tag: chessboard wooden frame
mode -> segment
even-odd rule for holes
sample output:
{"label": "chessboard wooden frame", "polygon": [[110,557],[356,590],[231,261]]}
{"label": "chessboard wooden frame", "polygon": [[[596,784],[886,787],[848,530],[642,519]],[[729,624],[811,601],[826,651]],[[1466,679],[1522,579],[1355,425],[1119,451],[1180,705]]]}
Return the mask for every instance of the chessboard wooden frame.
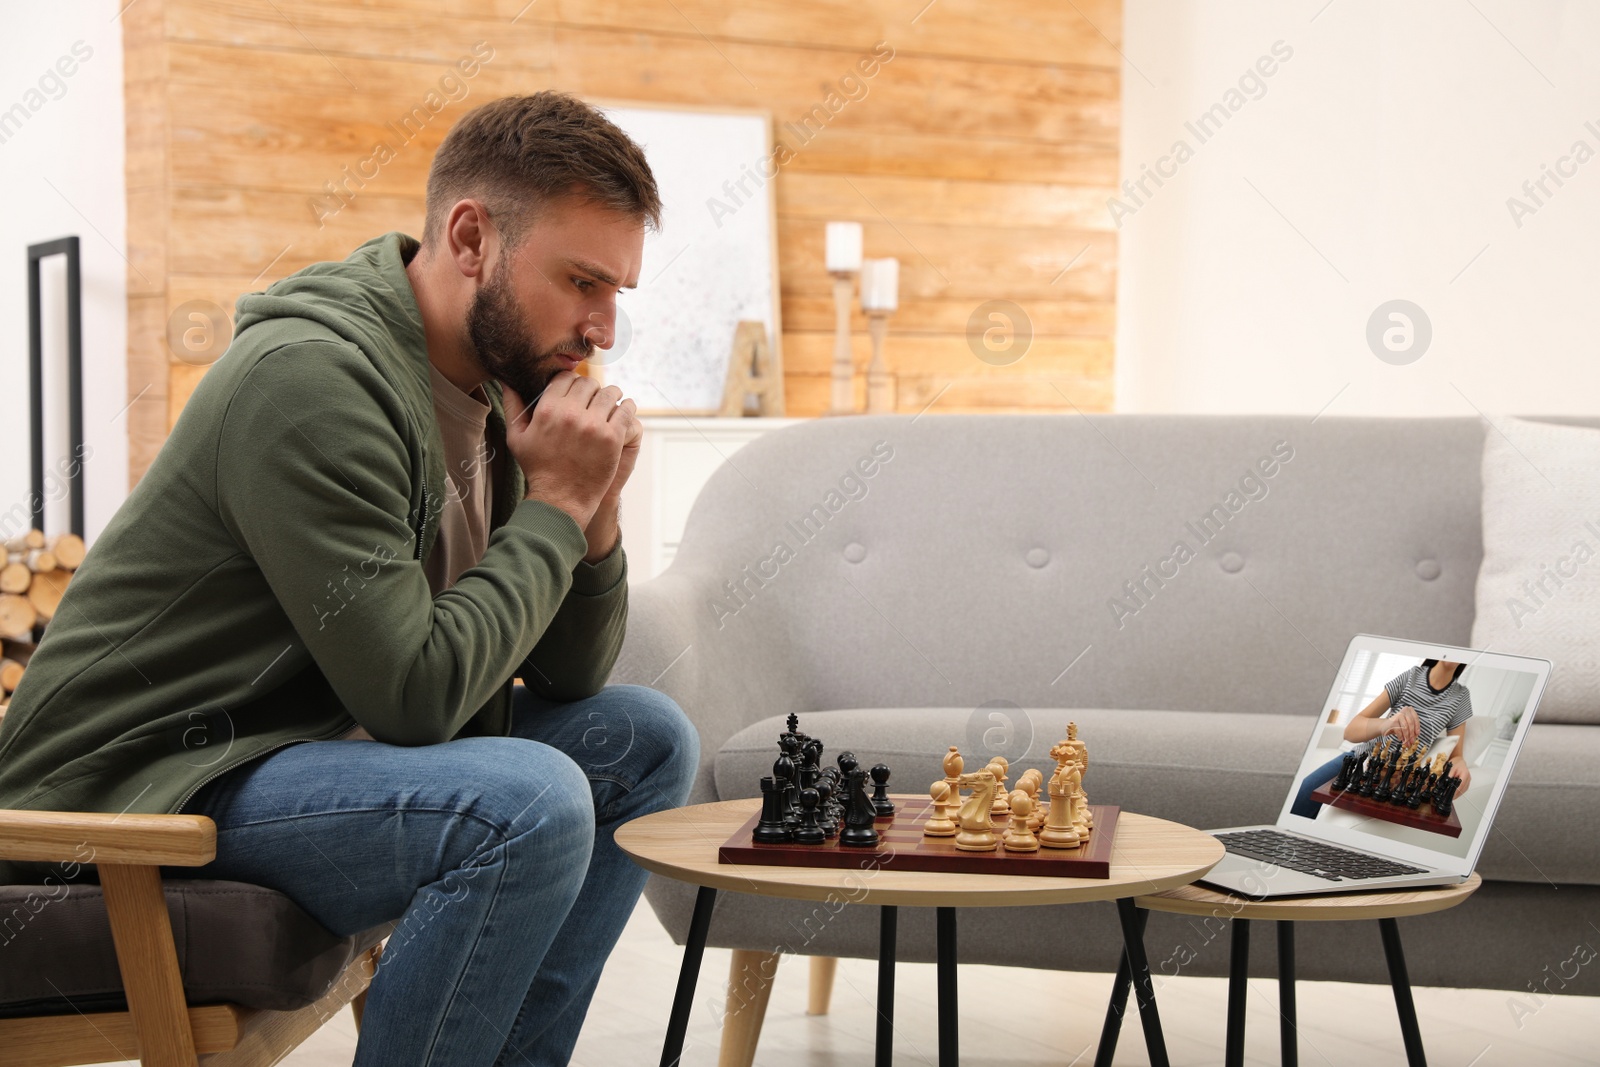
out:
{"label": "chessboard wooden frame", "polygon": [[1352,813],[1375,818],[1392,823],[1458,839],[1463,829],[1453,805],[1450,816],[1442,817],[1432,810],[1431,803],[1424,799],[1423,806],[1416,810],[1362,797],[1353,790],[1334,791],[1333,786],[1336,776],[1314,789],[1309,798],[1316,803],[1329,804]]}
{"label": "chessboard wooden frame", "polygon": [[[850,869],[890,868],[898,870],[954,874],[990,874],[1107,879],[1120,809],[1116,806],[1090,804],[1094,827],[1087,844],[1074,849],[1041,848],[1035,852],[1012,852],[997,844],[994,851],[974,852],[956,849],[954,837],[927,837],[921,832],[933,802],[928,796],[890,794],[897,808],[895,815],[876,821],[882,839],[875,849],[840,845],[836,837],[821,845],[769,844],[753,842],[753,832],[761,817],[758,810],[718,849],[718,863]],[[1004,831],[1010,816],[995,816],[993,822],[997,840]]]}

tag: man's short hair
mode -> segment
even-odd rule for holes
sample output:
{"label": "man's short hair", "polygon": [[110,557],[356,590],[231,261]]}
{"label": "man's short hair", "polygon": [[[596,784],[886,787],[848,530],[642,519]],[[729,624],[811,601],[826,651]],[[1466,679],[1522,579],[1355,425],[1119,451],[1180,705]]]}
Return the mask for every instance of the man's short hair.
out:
{"label": "man's short hair", "polygon": [[587,199],[659,231],[662,207],[654,177],[639,145],[594,107],[569,94],[548,90],[525,96],[510,96],[485,103],[466,114],[447,134],[433,158],[427,182],[423,243],[430,245],[441,236],[450,209],[463,198],[482,200],[509,247],[516,245],[526,227],[548,203],[569,196]]}

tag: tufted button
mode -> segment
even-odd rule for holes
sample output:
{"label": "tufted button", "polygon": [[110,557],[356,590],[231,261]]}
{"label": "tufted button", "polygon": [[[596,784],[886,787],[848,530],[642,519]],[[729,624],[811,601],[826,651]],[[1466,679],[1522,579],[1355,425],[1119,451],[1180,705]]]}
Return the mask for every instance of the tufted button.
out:
{"label": "tufted button", "polygon": [[1028,565],[1036,569],[1042,568],[1050,561],[1050,553],[1042,547],[1036,547],[1029,550],[1025,555],[1025,560]]}
{"label": "tufted button", "polygon": [[865,557],[867,553],[866,547],[858,542],[852,542],[845,546],[843,553],[844,557],[848,562],[855,563],[861,562]]}
{"label": "tufted button", "polygon": [[1233,552],[1228,552],[1222,556],[1219,562],[1222,569],[1228,573],[1237,573],[1243,569],[1244,565],[1244,559],[1240,554]]}
{"label": "tufted button", "polygon": [[1425,559],[1418,562],[1415,566],[1415,572],[1420,579],[1430,582],[1440,576],[1442,570],[1441,565],[1434,559]]}

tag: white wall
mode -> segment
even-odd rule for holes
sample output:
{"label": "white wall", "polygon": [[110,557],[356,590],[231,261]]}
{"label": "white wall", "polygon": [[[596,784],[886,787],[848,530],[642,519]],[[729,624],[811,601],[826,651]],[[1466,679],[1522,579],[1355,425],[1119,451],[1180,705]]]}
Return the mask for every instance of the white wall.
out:
{"label": "white wall", "polygon": [[[80,236],[83,325],[86,532],[92,540],[126,496],[128,480],[126,369],[126,218],[121,25],[116,16],[125,0],[86,0],[65,4],[7,6],[5,35],[0,36],[0,123],[17,104],[10,125],[0,126],[0,331],[0,455],[0,522],[30,498],[26,246],[74,233]],[[56,257],[44,264],[46,440],[46,469],[68,458],[66,418],[64,258]],[[70,520],[64,491],[46,507],[46,533],[66,531]]]}
{"label": "white wall", "polygon": [[[1168,180],[1121,220],[1117,390],[1119,411],[1442,414],[1600,412],[1600,269],[1600,5],[1576,0],[1228,0],[1126,0],[1122,177],[1135,178],[1184,138],[1196,151]],[[1367,318],[1381,304],[1396,297],[1416,302],[1431,320],[1434,339],[1420,359],[1400,367],[1379,361],[1365,342]],[[1212,107],[1280,39],[1293,52],[1203,145],[1184,125]],[[1518,226],[1507,205],[1544,166],[1554,167],[1579,139],[1597,153]]]}

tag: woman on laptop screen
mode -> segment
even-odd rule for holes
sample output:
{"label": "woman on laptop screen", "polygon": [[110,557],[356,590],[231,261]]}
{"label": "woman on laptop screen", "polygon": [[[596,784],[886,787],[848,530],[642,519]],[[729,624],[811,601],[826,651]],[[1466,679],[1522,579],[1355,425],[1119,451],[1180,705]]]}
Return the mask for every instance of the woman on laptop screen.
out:
{"label": "woman on laptop screen", "polygon": [[[1348,722],[1344,731],[1344,741],[1357,743],[1356,753],[1366,753],[1382,738],[1391,737],[1402,746],[1414,745],[1416,753],[1427,753],[1445,732],[1456,738],[1454,752],[1459,757],[1465,750],[1465,724],[1473,714],[1469,689],[1457,680],[1466,663],[1425,658],[1420,665],[1408,669],[1386,683],[1382,691]],[[1316,817],[1323,805],[1310,797],[1317,787],[1339,771],[1347,754],[1341,753],[1303,778],[1290,813],[1309,819]],[[1454,795],[1465,794],[1471,778],[1464,759],[1453,760],[1448,773],[1461,781]]]}

